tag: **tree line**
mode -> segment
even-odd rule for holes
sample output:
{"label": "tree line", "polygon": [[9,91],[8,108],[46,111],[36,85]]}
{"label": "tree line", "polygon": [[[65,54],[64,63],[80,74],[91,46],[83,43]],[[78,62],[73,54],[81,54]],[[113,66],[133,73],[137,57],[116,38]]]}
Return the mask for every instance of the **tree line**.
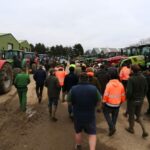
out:
{"label": "tree line", "polygon": [[48,54],[50,56],[66,56],[75,57],[80,56],[84,54],[84,50],[81,44],[80,43],[76,44],[72,47],[63,47],[62,45],[58,45],[50,47],[46,47],[45,45],[41,43],[37,43],[36,45],[35,43],[35,47],[33,44],[30,44],[31,48],[31,51],[34,52],[41,54]]}

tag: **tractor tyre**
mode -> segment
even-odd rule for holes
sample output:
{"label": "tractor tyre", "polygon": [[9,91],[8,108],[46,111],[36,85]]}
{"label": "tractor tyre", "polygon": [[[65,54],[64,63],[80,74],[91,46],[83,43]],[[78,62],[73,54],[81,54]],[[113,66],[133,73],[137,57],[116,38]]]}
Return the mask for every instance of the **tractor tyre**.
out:
{"label": "tractor tyre", "polygon": [[9,92],[11,88],[13,83],[13,73],[11,65],[9,63],[5,63],[0,71],[0,94],[3,94],[8,92],[8,90]]}

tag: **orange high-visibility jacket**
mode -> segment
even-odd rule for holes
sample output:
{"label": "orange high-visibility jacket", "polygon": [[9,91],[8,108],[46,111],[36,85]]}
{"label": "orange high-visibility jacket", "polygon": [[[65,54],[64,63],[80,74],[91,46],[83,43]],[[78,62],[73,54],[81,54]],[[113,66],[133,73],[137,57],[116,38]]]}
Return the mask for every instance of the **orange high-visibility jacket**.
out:
{"label": "orange high-visibility jacket", "polygon": [[125,90],[122,84],[119,80],[115,79],[111,80],[110,80],[106,86],[106,87],[103,98],[103,103],[106,103],[108,106],[115,107],[121,106],[119,105],[125,101]]}
{"label": "orange high-visibility jacket", "polygon": [[124,66],[121,70],[119,74],[119,77],[121,81],[124,80],[128,80],[130,76],[131,70],[126,66]]}
{"label": "orange high-visibility jacket", "polygon": [[66,75],[66,72],[64,71],[57,71],[56,70],[55,75],[58,79],[61,87],[62,86],[64,85],[64,79]]}

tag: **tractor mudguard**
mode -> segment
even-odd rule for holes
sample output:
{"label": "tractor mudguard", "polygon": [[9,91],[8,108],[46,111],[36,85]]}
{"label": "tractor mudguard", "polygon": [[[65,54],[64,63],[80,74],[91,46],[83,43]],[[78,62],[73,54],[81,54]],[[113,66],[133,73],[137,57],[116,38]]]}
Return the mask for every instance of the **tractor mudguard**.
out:
{"label": "tractor mudguard", "polygon": [[5,60],[0,60],[0,70],[1,70],[3,66],[7,61]]}

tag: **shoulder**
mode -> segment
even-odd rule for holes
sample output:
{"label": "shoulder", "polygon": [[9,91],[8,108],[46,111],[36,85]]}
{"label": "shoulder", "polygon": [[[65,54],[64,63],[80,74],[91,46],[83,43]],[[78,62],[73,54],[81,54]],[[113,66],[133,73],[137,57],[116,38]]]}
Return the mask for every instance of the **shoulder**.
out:
{"label": "shoulder", "polygon": [[87,86],[86,87],[92,90],[96,90],[97,92],[97,90],[96,86],[91,84],[87,84]]}

